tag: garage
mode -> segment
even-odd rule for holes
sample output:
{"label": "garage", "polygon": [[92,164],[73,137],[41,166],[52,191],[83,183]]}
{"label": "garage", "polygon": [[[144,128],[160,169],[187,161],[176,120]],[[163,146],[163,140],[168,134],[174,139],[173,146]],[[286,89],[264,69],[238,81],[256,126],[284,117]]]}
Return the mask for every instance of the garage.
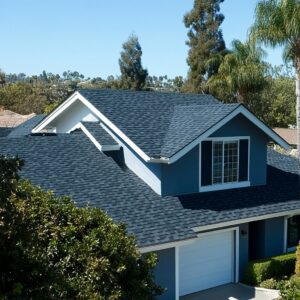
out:
{"label": "garage", "polygon": [[179,296],[185,295],[224,284],[230,283],[235,281],[235,237],[235,233],[234,229],[229,231],[225,231],[201,235],[198,239],[188,244],[183,245],[178,248],[178,274]]}

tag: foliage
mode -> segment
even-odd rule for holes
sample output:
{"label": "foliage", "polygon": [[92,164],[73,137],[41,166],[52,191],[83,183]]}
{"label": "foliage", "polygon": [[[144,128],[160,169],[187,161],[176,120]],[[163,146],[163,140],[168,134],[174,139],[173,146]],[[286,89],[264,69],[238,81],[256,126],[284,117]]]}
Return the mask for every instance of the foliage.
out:
{"label": "foliage", "polygon": [[142,50],[137,36],[131,35],[127,41],[122,45],[123,51],[122,49],[120,60],[119,58],[119,63],[121,74],[121,79],[122,87],[128,89],[141,90],[145,86],[147,75],[148,77],[148,71],[142,67],[141,56],[142,58]]}
{"label": "foliage", "polygon": [[281,299],[286,300],[299,300],[300,298],[300,277],[295,275],[288,280],[282,280],[278,282],[278,288],[280,291],[280,293]]}
{"label": "foliage", "polygon": [[296,125],[296,100],[294,95],[295,87],[295,80],[290,77],[281,76],[276,78],[272,77],[267,77],[266,79],[268,83],[266,87],[257,95],[257,99],[259,99],[259,103],[255,107],[251,107],[254,112],[264,121],[271,127],[287,127],[290,125]]}
{"label": "foliage", "polygon": [[192,10],[184,16],[184,23],[188,29],[188,38],[187,45],[190,47],[187,61],[190,68],[188,76],[188,80],[186,90],[192,92],[203,92],[203,82],[208,78],[217,72],[222,56],[225,52],[225,44],[220,27],[225,17],[220,12],[220,4],[225,0],[195,0],[194,5]]}
{"label": "foliage", "polygon": [[271,279],[267,279],[261,282],[259,286],[263,288],[270,289],[277,289],[278,287],[278,281],[273,278],[269,278]]}
{"label": "foliage", "polygon": [[296,118],[298,130],[298,154],[300,159],[300,81],[300,4],[298,0],[260,0],[257,5],[255,22],[251,29],[251,34],[252,38],[267,45],[274,47],[279,45],[285,47],[284,54],[284,58],[288,61],[292,61],[296,71],[296,78],[297,82],[296,87],[296,96],[297,100],[296,109]]}
{"label": "foliage", "polygon": [[210,77],[207,83],[209,91],[224,100],[237,101],[249,106],[251,105],[251,95],[264,89],[267,84],[265,77],[267,66],[265,62],[262,59],[265,54],[263,50],[251,41],[243,43],[238,40],[232,41],[232,51],[225,56],[218,69],[218,73]]}
{"label": "foliage", "polygon": [[294,273],[296,257],[295,252],[287,254],[249,262],[246,268],[245,272],[244,281],[249,284],[254,285],[258,285],[264,281],[271,278],[279,278],[283,276],[289,276]]}
{"label": "foliage", "polygon": [[87,207],[78,209],[68,197],[56,197],[50,192],[44,192],[40,188],[32,186],[28,181],[19,181],[17,173],[21,166],[20,160],[1,156],[0,161],[0,167],[1,190],[6,191],[1,196],[1,204],[0,215],[1,219],[0,236],[0,299],[134,299],[154,299],[156,295],[161,293],[161,289],[154,284],[152,272],[156,262],[156,258],[153,254],[143,256],[139,253],[133,236],[127,236],[124,224],[117,225],[99,209]]}

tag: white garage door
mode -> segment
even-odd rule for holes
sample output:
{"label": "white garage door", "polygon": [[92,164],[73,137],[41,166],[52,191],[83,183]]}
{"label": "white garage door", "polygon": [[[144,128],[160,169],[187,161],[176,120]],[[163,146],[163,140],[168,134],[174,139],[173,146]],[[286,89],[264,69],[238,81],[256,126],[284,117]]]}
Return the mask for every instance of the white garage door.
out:
{"label": "white garage door", "polygon": [[205,235],[193,243],[185,245],[179,247],[179,292],[180,296],[192,293],[220,285],[232,282],[234,281],[234,231],[228,231],[224,232]]}

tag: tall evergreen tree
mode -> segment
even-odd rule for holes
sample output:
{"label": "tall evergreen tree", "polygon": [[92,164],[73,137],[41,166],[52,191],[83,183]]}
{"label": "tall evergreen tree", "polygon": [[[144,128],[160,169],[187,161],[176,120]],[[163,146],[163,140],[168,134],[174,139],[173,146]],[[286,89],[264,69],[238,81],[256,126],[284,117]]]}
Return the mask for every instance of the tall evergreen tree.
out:
{"label": "tall evergreen tree", "polygon": [[193,92],[203,92],[203,82],[217,72],[220,63],[222,59],[222,54],[225,50],[225,44],[220,26],[224,19],[224,15],[220,13],[220,4],[225,0],[195,0],[194,5],[192,10],[184,16],[184,24],[189,29],[188,34],[188,39],[187,44],[190,48],[187,61],[190,68],[188,76],[188,80],[189,90]]}
{"label": "tall evergreen tree", "polygon": [[121,73],[121,77],[122,87],[128,89],[141,90],[144,86],[148,75],[148,71],[142,67],[142,63],[141,59],[142,55],[142,50],[137,36],[131,35],[127,41],[122,45],[123,50],[122,50],[120,59],[119,60],[119,64]]}

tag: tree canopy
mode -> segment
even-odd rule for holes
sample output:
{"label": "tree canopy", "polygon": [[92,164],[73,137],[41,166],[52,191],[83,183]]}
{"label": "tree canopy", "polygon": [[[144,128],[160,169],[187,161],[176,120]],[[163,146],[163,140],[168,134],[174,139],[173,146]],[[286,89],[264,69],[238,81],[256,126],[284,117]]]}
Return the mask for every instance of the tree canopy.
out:
{"label": "tree canopy", "polygon": [[285,47],[284,54],[284,58],[287,60],[291,60],[296,70],[296,95],[297,99],[296,110],[296,116],[298,131],[298,154],[300,158],[300,2],[297,0],[260,0],[257,5],[256,10],[256,15],[254,24],[251,29],[251,34],[252,38],[260,42],[273,47],[280,45]]}
{"label": "tree canopy", "polygon": [[121,52],[121,56],[119,60],[119,64],[121,73],[121,79],[122,87],[128,89],[141,90],[145,86],[147,75],[148,77],[148,71],[142,67],[142,60],[141,62],[142,54],[142,50],[137,36],[131,35],[127,41],[122,45],[123,50]]}
{"label": "tree canopy", "polygon": [[184,23],[188,30],[188,38],[187,45],[190,47],[187,60],[189,67],[190,67],[188,75],[188,90],[194,92],[203,92],[203,81],[209,78],[217,72],[222,56],[225,52],[225,44],[220,27],[225,17],[220,12],[220,4],[225,0],[195,0],[192,10],[184,16]]}
{"label": "tree canopy", "polygon": [[156,262],[156,257],[152,254],[142,256],[138,250],[134,237],[126,235],[126,229],[124,224],[117,225],[103,212],[99,209],[90,207],[80,208],[76,207],[69,197],[57,197],[51,192],[46,192],[32,185],[27,181],[20,181],[17,175],[23,164],[19,159],[0,155],[0,220],[0,299],[7,299],[137,299],[154,299],[162,291],[154,282],[152,271]]}

